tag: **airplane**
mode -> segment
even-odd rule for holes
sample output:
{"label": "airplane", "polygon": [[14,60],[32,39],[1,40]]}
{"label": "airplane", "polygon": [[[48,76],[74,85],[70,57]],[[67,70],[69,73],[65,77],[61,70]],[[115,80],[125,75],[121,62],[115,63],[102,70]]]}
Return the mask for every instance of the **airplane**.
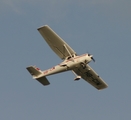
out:
{"label": "airplane", "polygon": [[30,66],[26,68],[31,75],[32,75],[33,79],[35,79],[45,86],[50,84],[50,83],[46,77],[47,76],[63,72],[68,71],[72,71],[72,72],[75,76],[74,80],[76,81],[81,79],[82,78],[96,88],[96,89],[101,90],[107,88],[108,86],[100,76],[87,64],[91,62],[92,61],[96,62],[95,61],[93,57],[93,55],[87,53],[82,55],[77,55],[77,54],[63,39],[59,36],[47,25],[46,25],[37,29],[42,36],[50,47],[50,48],[64,61],[59,64],[47,70],[41,71],[43,70],[41,70],[35,66]]}

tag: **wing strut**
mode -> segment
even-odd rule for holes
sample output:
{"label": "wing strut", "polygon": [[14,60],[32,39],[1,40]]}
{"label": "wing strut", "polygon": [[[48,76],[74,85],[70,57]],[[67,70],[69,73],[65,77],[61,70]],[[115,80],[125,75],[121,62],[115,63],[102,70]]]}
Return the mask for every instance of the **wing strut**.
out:
{"label": "wing strut", "polygon": [[70,56],[71,57],[72,57],[71,54],[65,44],[64,45],[65,49],[66,49]]}
{"label": "wing strut", "polygon": [[[74,62],[74,57],[75,57],[75,54],[73,54],[73,56],[71,54],[66,45],[64,44],[64,47],[65,47],[66,51],[69,53],[70,57],[72,58],[72,60]],[[73,58],[72,57],[73,57]]]}

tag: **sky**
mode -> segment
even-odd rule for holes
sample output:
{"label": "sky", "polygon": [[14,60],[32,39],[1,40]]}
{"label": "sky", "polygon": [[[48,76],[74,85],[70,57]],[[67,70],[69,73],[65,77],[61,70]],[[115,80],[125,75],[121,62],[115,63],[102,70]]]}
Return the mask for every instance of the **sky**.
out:
{"label": "sky", "polygon": [[[131,0],[74,0],[70,1],[66,0],[24,0],[0,0],[0,61],[1,74],[0,85],[0,119],[3,120],[67,120],[86,120],[84,119],[93,120],[127,120],[131,119],[131,93],[130,95],[131,87],[131,72],[130,68],[131,54]],[[91,62],[89,65],[99,74],[108,85],[109,88],[99,91],[83,80],[74,81],[74,76],[72,72],[65,72],[47,77],[51,84],[48,86],[43,86],[38,82],[33,79],[26,69],[26,66],[35,65],[42,70],[45,70],[53,66],[58,64],[62,61],[49,47],[36,29],[44,25],[48,25],[74,49],[78,55],[86,53],[92,53],[96,61],[95,63]]]}

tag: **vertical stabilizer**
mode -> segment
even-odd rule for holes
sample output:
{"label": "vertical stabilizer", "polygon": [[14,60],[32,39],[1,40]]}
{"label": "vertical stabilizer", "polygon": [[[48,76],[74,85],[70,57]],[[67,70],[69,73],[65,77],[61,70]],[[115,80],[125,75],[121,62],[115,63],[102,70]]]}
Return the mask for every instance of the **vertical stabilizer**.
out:
{"label": "vertical stabilizer", "polygon": [[41,74],[42,74],[41,70],[39,68],[32,66],[30,66],[26,68],[33,77],[36,77],[40,75]]}

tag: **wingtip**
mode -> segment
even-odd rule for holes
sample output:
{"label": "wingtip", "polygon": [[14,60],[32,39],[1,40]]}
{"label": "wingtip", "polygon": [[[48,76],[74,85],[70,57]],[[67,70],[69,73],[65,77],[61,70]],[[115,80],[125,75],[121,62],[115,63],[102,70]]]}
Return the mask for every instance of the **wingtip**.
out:
{"label": "wingtip", "polygon": [[48,27],[50,26],[47,25],[43,25],[45,26],[42,26],[36,29],[39,31],[41,28]]}
{"label": "wingtip", "polygon": [[107,84],[105,87],[97,89],[100,91],[109,87],[108,86]]}

